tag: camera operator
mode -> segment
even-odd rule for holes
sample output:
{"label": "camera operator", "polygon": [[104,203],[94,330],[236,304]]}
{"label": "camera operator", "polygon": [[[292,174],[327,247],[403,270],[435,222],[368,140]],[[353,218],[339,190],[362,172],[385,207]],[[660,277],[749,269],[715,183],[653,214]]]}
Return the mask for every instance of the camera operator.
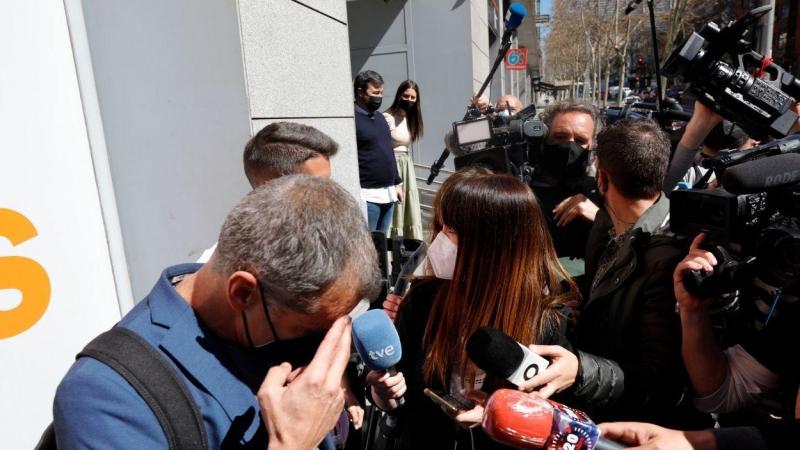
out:
{"label": "camera operator", "polygon": [[[486,95],[476,96],[471,97],[471,102],[481,117],[491,117],[496,125],[501,122],[506,125],[522,110],[522,102],[518,97],[508,94],[503,94],[493,106]],[[510,162],[513,164],[512,174],[519,176],[526,161],[527,145],[524,141],[510,144],[507,154]],[[482,150],[486,148],[488,144],[482,143],[477,143],[469,146],[470,152]],[[445,145],[449,148],[455,145],[451,142],[455,137],[452,133],[448,133],[445,137]]]}
{"label": "camera operator", "polygon": [[759,145],[759,141],[749,137],[741,127],[729,121],[725,120],[714,127],[703,142],[701,150],[696,156],[690,168],[679,182],[678,187],[700,189],[717,186],[716,178],[712,170],[702,167],[701,163],[704,159],[717,156],[721,150],[732,149],[747,149]]}
{"label": "camera operator", "polygon": [[[695,238],[688,254],[674,270],[674,288],[682,323],[683,357],[696,398],[695,403],[700,409],[710,412],[725,413],[739,411],[757,404],[758,410],[750,412],[749,421],[771,421],[770,417],[798,417],[798,406],[795,395],[800,387],[800,363],[793,354],[800,346],[800,304],[790,294],[786,293],[778,313],[771,317],[764,329],[747,340],[723,351],[718,347],[711,323],[710,300],[698,298],[687,291],[683,283],[686,270],[712,272],[718,261],[711,252],[702,249],[704,234]],[[782,404],[768,404],[764,399],[771,391]]]}
{"label": "camera operator", "polygon": [[680,354],[680,325],[674,310],[675,299],[670,285],[673,269],[684,253],[683,245],[668,233],[669,201],[662,193],[663,179],[668,165],[669,145],[667,137],[657,124],[650,120],[620,120],[598,136],[597,183],[606,207],[598,212],[587,247],[587,280],[591,286],[584,286],[584,300],[577,326],[576,355],[556,347],[546,349],[561,358],[579,360],[578,370],[570,372],[558,369],[555,364],[530,380],[525,386],[547,396],[573,385],[570,393],[581,403],[577,406],[599,420],[642,420],[688,428],[701,428],[710,425],[710,420],[696,411],[685,396],[687,384]]}
{"label": "camera operator", "polygon": [[[723,117],[707,106],[696,100],[693,114],[685,129],[673,156],[665,182],[665,193],[673,190],[691,167],[694,162],[701,145],[712,130],[723,121]],[[791,129],[790,134],[800,132],[800,119]],[[800,104],[795,102],[792,106],[792,110],[800,114]]]}
{"label": "camera operator", "polygon": [[534,174],[531,186],[542,206],[559,257],[565,256],[583,258],[590,229],[598,210],[594,169],[590,152],[594,147],[595,139],[601,126],[597,111],[591,104],[561,102],[549,106],[542,114],[542,120],[548,127],[549,133],[544,145],[533,153]]}

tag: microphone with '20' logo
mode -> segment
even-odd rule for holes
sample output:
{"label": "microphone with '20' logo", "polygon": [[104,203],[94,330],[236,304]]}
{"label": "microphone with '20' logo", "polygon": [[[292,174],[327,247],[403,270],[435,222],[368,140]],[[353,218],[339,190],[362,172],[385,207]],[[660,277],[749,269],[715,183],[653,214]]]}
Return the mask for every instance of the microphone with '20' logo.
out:
{"label": "microphone with '20' logo", "polygon": [[[402,356],[402,351],[399,337],[394,324],[383,310],[371,310],[362,314],[353,320],[352,327],[353,342],[357,351],[367,368],[377,371],[385,371],[391,376],[397,373],[395,366],[400,360]],[[397,406],[403,406],[404,398],[396,398]]]}
{"label": "microphone with '20' logo", "polygon": [[549,366],[549,362],[501,331],[491,327],[481,327],[473,333],[468,340],[466,348],[469,358],[480,368],[492,375],[503,377],[513,384],[518,386],[534,377]]}

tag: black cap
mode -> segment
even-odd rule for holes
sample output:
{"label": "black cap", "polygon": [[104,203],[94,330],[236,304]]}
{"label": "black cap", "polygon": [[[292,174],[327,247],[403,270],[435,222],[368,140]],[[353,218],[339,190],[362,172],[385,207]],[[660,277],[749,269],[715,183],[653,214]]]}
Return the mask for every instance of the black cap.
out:
{"label": "black cap", "polygon": [[491,327],[481,327],[472,334],[467,342],[466,348],[469,358],[480,368],[489,374],[506,378],[512,375],[522,362],[524,358],[523,350],[515,340],[501,331]]}

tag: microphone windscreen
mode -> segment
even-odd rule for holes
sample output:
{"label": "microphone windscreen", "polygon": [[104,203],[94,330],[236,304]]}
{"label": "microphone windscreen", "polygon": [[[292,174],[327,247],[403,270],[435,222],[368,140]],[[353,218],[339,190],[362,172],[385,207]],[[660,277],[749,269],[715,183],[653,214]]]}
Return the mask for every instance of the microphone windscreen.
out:
{"label": "microphone windscreen", "polygon": [[765,190],[800,183],[800,154],[794,153],[787,153],[758,159],[731,167],[726,170],[722,178],[722,186],[729,192],[736,195],[761,192]]}
{"label": "microphone windscreen", "polygon": [[491,327],[481,327],[472,334],[467,342],[466,348],[469,358],[480,368],[490,374],[508,379],[520,365],[524,358],[524,352],[518,343],[512,338],[501,331]]}
{"label": "microphone windscreen", "polygon": [[520,3],[511,3],[508,9],[508,17],[505,26],[506,30],[513,31],[517,29],[526,15],[527,11],[524,5]]}
{"label": "microphone windscreen", "polygon": [[483,429],[489,437],[497,442],[516,448],[544,448],[552,434],[554,422],[553,407],[547,400],[519,391],[507,389],[500,389],[494,392],[486,404],[482,424]]}
{"label": "microphone windscreen", "polygon": [[362,314],[353,320],[352,327],[353,342],[357,351],[368,368],[372,370],[386,370],[394,366],[400,361],[402,354],[400,340],[393,322],[383,310],[371,310]]}

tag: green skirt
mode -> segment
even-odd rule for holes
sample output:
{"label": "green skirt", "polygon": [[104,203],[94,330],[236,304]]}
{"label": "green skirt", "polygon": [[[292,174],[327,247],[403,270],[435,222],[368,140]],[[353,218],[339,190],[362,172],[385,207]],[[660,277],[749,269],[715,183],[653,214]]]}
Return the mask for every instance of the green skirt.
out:
{"label": "green skirt", "polygon": [[397,161],[398,172],[403,181],[404,195],[404,202],[395,205],[390,233],[390,237],[402,236],[402,237],[423,240],[423,235],[419,196],[417,187],[416,176],[413,162],[408,152],[395,152],[396,161]]}

